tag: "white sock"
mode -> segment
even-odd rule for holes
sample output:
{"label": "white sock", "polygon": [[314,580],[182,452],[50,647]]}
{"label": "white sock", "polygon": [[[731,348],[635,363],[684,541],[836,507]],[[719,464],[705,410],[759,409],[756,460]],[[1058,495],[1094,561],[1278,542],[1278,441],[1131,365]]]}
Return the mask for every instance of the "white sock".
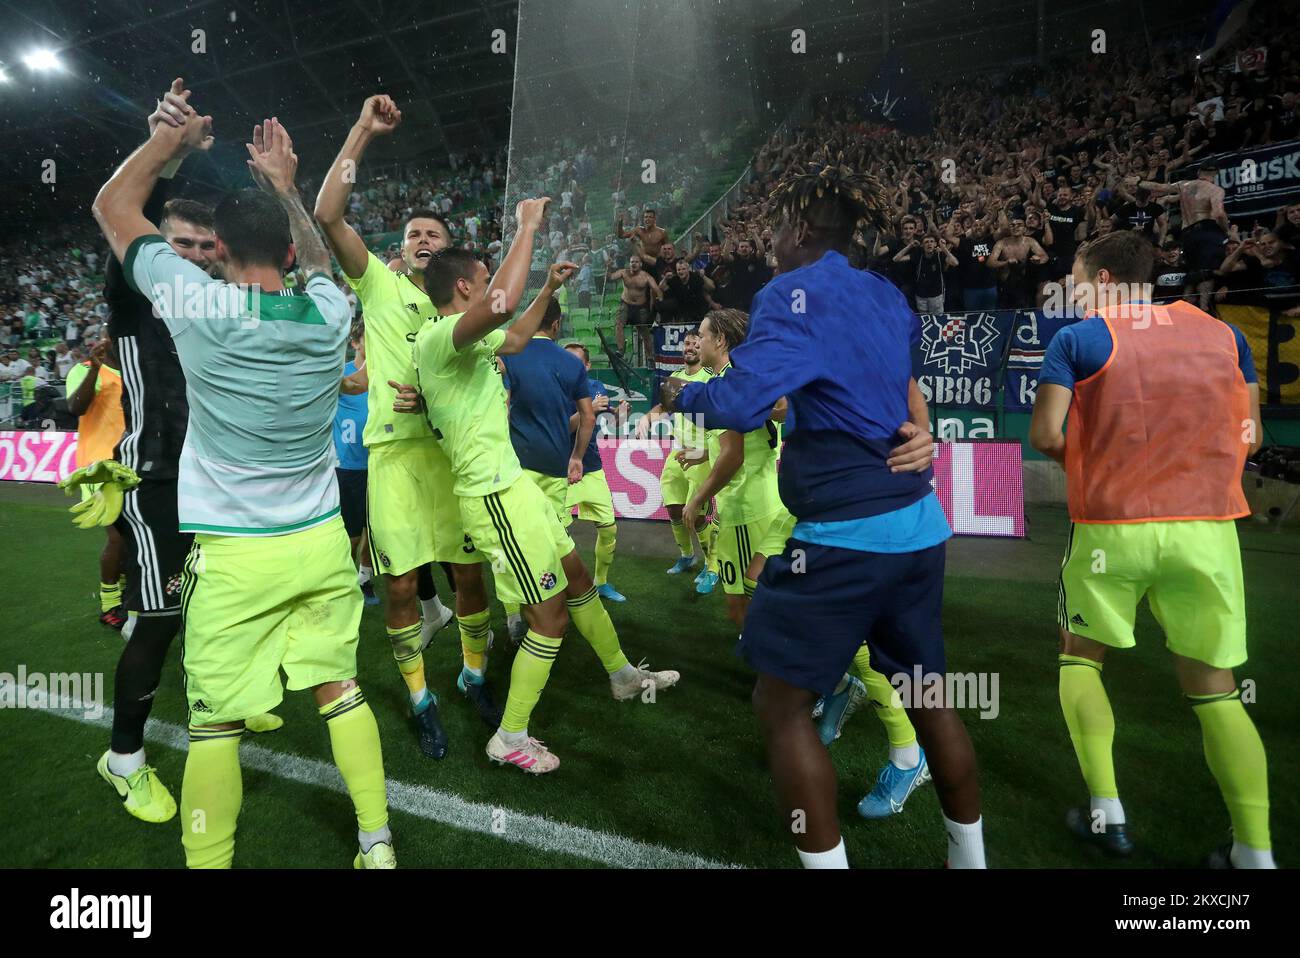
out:
{"label": "white sock", "polygon": [[1245,845],[1238,841],[1234,841],[1230,853],[1230,860],[1234,867],[1241,869],[1276,869],[1277,867],[1270,850],[1255,849]]}
{"label": "white sock", "polygon": [[386,824],[384,827],[378,830],[369,832],[358,830],[358,838],[362,853],[368,853],[375,844],[380,843],[392,844],[392,838],[390,830]]}
{"label": "white sock", "polygon": [[444,619],[447,611],[441,602],[439,597],[436,594],[433,598],[426,600],[420,600],[420,603],[425,623],[436,625]]}
{"label": "white sock", "polygon": [[842,837],[833,849],[821,852],[806,852],[796,848],[803,869],[848,869],[845,846]]}
{"label": "white sock", "polygon": [[362,565],[358,569],[358,573],[357,577],[359,585],[364,585],[373,579],[373,570],[370,566]]}
{"label": "white sock", "polygon": [[986,869],[982,828],[982,817],[974,823],[965,824],[951,821],[944,815],[943,820],[948,836],[948,865],[950,869]]}
{"label": "white sock", "polygon": [[513,631],[518,624],[522,621],[522,617],[520,613],[507,614],[507,624],[509,629]]}
{"label": "white sock", "polygon": [[1102,816],[1100,821],[1105,826],[1126,824],[1126,820],[1122,804],[1118,798],[1103,798],[1090,796],[1090,809],[1093,820],[1097,820],[1097,813],[1100,812]]}
{"label": "white sock", "polygon": [[526,744],[528,740],[528,736],[527,729],[517,732],[508,732],[502,728],[498,728],[497,734],[506,745],[518,746]]}
{"label": "white sock", "polygon": [[127,754],[110,751],[107,764],[109,771],[113,774],[126,777],[145,765],[145,752],[142,748],[132,753]]}
{"label": "white sock", "polygon": [[609,675],[612,680],[617,680],[628,681],[639,678],[639,670],[634,666],[629,663]]}
{"label": "white sock", "polygon": [[896,748],[891,745],[889,753],[889,761],[900,769],[909,770],[916,768],[920,761],[920,751],[918,743],[914,741],[909,745]]}

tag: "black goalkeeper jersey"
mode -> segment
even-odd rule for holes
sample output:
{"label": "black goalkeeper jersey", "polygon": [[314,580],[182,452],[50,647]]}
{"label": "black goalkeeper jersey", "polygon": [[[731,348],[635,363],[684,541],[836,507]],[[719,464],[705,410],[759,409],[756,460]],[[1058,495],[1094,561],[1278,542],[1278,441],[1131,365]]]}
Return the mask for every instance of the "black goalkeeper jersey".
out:
{"label": "black goalkeeper jersey", "polygon": [[[104,296],[109,309],[108,330],[116,345],[121,372],[124,433],[114,452],[115,459],[135,470],[142,478],[174,481],[189,420],[185,378],[170,333],[162,320],[155,315],[151,301],[128,286],[122,266],[110,252],[107,264]],[[160,179],[144,208],[144,215],[152,223],[159,223],[168,190],[168,181]]]}

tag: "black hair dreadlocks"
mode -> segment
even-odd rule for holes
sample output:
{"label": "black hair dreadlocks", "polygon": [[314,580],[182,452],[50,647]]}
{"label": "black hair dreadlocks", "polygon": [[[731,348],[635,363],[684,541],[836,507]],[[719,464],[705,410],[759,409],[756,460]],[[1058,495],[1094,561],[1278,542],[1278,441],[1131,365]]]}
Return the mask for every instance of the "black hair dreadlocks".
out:
{"label": "black hair dreadlocks", "polygon": [[844,164],[842,152],[833,163],[828,163],[819,169],[806,169],[801,166],[792,167],[773,190],[770,197],[779,213],[792,221],[805,223],[816,242],[824,243],[831,248],[845,248],[851,240],[854,230],[865,225],[873,225],[882,230],[889,228],[889,200],[883,184],[871,173],[856,172]]}

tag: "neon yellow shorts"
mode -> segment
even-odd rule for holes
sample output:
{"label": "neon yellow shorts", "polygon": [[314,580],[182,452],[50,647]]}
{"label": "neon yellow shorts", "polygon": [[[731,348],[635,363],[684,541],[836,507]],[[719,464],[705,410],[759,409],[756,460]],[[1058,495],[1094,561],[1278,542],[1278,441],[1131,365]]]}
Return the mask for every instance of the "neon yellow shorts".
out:
{"label": "neon yellow shorts", "polygon": [[454,494],[450,466],[446,456],[432,437],[426,439],[404,439],[375,445],[369,449],[367,492],[367,524],[372,565],[376,572],[398,576],[433,560],[466,564],[481,561],[462,526],[457,498]]}
{"label": "neon yellow shorts", "polygon": [[181,660],[191,723],[205,725],[242,720],[277,707],[283,699],[282,668],[290,690],[308,689],[323,683],[354,678],[357,673],[356,654],[362,603],[348,538],[341,518],[337,515],[323,524],[287,535],[258,537],[197,535],[183,566],[182,607],[184,626]]}
{"label": "neon yellow shorts", "polygon": [[[566,504],[568,493],[570,487],[566,477],[553,477],[530,470],[525,469],[523,474],[530,478],[551,504],[562,527],[567,529],[573,520],[570,507]],[[570,537],[569,539],[569,549],[576,548]]]}
{"label": "neon yellow shorts", "polygon": [[720,524],[715,549],[725,593],[736,595],[747,593],[744,581],[752,558],[756,553],[766,557],[780,554],[793,531],[795,520],[783,506],[768,517],[736,525]]}
{"label": "neon yellow shorts", "polygon": [[702,463],[685,470],[675,457],[675,453],[670,452],[661,472],[660,485],[664,506],[685,505],[702,480],[707,477],[709,471]]}
{"label": "neon yellow shorts", "polygon": [[1233,521],[1175,521],[1120,524],[1072,524],[1062,568],[1058,596],[1058,624],[1066,631],[1114,648],[1133,648],[1136,609],[1143,596],[1147,596],[1152,613],[1165,632],[1168,650],[1216,668],[1235,668],[1246,661],[1246,621],[1240,547]]}
{"label": "neon yellow shorts", "polygon": [[575,548],[556,512],[555,505],[525,473],[506,489],[486,496],[461,498],[460,503],[464,524],[478,551],[491,563],[498,600],[505,604],[534,605],[563,594],[568,583],[560,561]]}
{"label": "neon yellow shorts", "polygon": [[578,510],[578,519],[593,522],[600,526],[612,525],[616,522],[611,491],[603,470],[597,470],[592,472],[586,472],[578,483],[568,486],[565,513],[568,525],[573,519],[571,509],[576,506]]}

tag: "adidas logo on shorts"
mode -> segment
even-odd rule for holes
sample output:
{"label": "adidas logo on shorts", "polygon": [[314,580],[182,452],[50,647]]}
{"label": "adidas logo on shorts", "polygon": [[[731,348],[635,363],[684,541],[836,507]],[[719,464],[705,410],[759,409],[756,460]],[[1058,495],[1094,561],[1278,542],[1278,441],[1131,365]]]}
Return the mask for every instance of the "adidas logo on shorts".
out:
{"label": "adidas logo on shorts", "polygon": [[210,707],[201,699],[194,703],[190,710],[193,712],[197,712],[212,713],[214,710]]}
{"label": "adidas logo on shorts", "polygon": [[1087,627],[1087,623],[1078,612],[1071,617],[1070,622],[1072,624]]}
{"label": "adidas logo on shorts", "polygon": [[386,553],[381,550],[377,553],[380,561],[385,568],[387,568],[391,565],[390,560]]}

